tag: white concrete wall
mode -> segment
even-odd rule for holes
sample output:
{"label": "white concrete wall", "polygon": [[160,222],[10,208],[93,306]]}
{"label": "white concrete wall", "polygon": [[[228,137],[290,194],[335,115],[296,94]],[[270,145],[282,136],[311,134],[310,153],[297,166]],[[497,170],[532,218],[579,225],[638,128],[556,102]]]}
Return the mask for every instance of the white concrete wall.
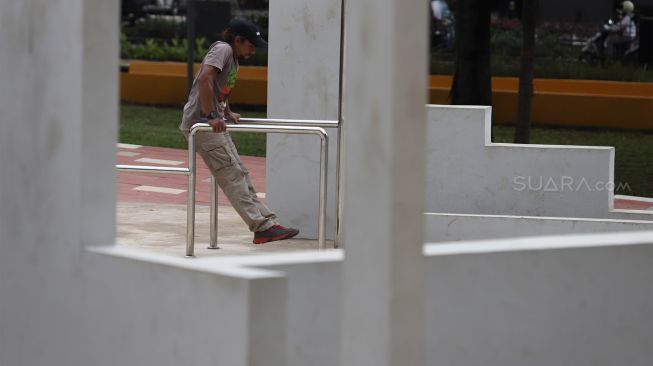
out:
{"label": "white concrete wall", "polygon": [[565,218],[499,215],[473,215],[426,213],[424,226],[425,232],[425,241],[429,243],[451,241],[476,240],[522,237],[529,236],[580,234],[634,231],[653,230],[653,222],[649,221]]}
{"label": "white concrete wall", "polygon": [[482,366],[613,365],[653,365],[653,290],[653,232],[637,234],[609,234],[581,237],[541,237],[492,243],[488,242],[426,247],[428,257],[427,306],[427,364]]}
{"label": "white concrete wall", "polygon": [[[454,243],[427,244],[423,250],[426,256],[425,293],[426,365],[475,365],[504,366],[568,364],[579,365],[650,365],[653,360],[650,344],[653,340],[653,240],[653,232],[545,237]],[[244,267],[252,270],[258,268],[284,273],[287,279],[287,366],[334,365],[334,355],[339,355],[342,306],[342,267],[343,251],[298,253],[202,260],[204,266]]]}
{"label": "white concrete wall", "polygon": [[653,212],[630,212],[612,209],[613,191],[609,188],[614,179],[614,147],[599,147],[499,144],[490,142],[491,114],[490,107],[428,105],[427,110],[427,197],[426,212],[471,214],[537,216],[647,220],[653,220]]}
{"label": "white concrete wall", "polygon": [[[286,281],[282,273],[255,269],[239,268],[219,262],[207,263],[201,259],[193,260],[182,258],[159,257],[147,252],[141,253],[120,248],[108,247],[84,254],[81,270],[81,296],[69,290],[67,302],[72,311],[79,312],[67,328],[81,337],[74,348],[63,346],[62,350],[68,349],[65,362],[35,363],[31,361],[23,364],[73,365],[182,365],[186,364],[205,365],[285,365]],[[16,345],[26,351],[30,350],[23,345]],[[82,303],[76,305],[74,299],[81,299]],[[80,350],[78,355],[69,350]]]}
{"label": "white concrete wall", "polygon": [[136,365],[285,365],[286,281],[277,273],[246,270],[178,258],[163,259],[150,254],[137,254],[112,247],[115,229],[115,150],[118,109],[118,50],[119,0],[25,0],[0,3],[0,160],[0,348],[0,366]]}
{"label": "white concrete wall", "polygon": [[[340,24],[341,2],[336,0],[271,0],[269,17],[268,84],[268,118],[275,118],[338,120],[340,52]],[[284,223],[299,228],[301,237],[317,238],[319,171],[319,138],[310,136],[277,135],[269,134],[267,140],[267,158],[266,201]],[[337,129],[326,129],[329,136],[327,223],[327,237],[332,240],[335,227],[335,170],[337,158]]]}
{"label": "white concrete wall", "polygon": [[[653,364],[653,290],[653,231],[633,233],[539,237],[471,242],[427,244],[423,250],[426,256],[425,325],[425,365],[514,366],[573,365],[577,366],[625,364],[647,366]],[[337,321],[341,313],[341,251],[326,253],[295,253],[238,260],[244,265],[282,271],[288,276],[288,365],[334,365],[333,356],[339,353],[340,326]]]}
{"label": "white concrete wall", "polygon": [[342,305],[341,289],[343,251],[339,250],[325,252],[298,252],[260,256],[234,257],[231,264],[251,268],[258,268],[286,273],[287,282],[287,293],[288,297],[286,310],[287,328],[287,366],[331,366],[339,364],[337,360],[340,350],[340,341]]}

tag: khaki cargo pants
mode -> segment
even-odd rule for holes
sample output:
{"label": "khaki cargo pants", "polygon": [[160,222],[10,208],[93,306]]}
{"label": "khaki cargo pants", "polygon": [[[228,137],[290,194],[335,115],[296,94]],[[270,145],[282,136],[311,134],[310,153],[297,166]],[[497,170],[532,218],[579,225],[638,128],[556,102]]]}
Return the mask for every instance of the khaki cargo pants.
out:
{"label": "khaki cargo pants", "polygon": [[[234,208],[248,226],[251,232],[268,230],[271,226],[278,225],[277,217],[266,205],[259,201],[246,168],[242,162],[230,136],[228,132],[220,133],[202,132],[195,135],[195,144],[197,153],[201,156],[214,177]],[[182,130],[187,140],[189,131]]]}

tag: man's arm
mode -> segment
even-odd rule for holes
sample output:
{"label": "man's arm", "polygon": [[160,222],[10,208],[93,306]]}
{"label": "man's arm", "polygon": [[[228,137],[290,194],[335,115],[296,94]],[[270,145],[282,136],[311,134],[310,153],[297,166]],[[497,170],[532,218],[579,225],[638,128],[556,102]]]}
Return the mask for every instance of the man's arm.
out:
{"label": "man's arm", "polygon": [[624,30],[629,26],[631,21],[630,16],[624,16],[620,21],[610,27],[610,30],[615,33],[620,32]]}
{"label": "man's arm", "polygon": [[233,122],[237,124],[238,123],[241,116],[239,113],[232,112],[230,109],[229,103],[228,100],[227,100],[225,108],[225,119],[229,119],[233,121]]}
{"label": "man's arm", "polygon": [[[214,92],[215,83],[220,72],[220,69],[209,65],[205,65],[198,76],[198,85],[199,99],[202,115],[205,116],[214,111],[217,112],[217,106],[215,105]],[[214,132],[222,132],[226,131],[226,125],[224,119],[218,115],[218,117],[207,121],[212,127]]]}

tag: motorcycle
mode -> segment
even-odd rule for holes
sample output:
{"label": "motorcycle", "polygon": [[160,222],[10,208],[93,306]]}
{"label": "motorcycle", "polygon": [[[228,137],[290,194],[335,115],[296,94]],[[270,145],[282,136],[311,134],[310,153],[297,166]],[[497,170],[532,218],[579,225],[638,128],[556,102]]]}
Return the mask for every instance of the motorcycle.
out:
{"label": "motorcycle", "polygon": [[[604,64],[608,56],[607,47],[608,47],[607,40],[611,33],[611,29],[614,24],[613,20],[609,19],[607,23],[602,26],[601,30],[588,39],[583,47],[579,56],[579,61],[595,64],[597,63]],[[637,40],[633,40],[628,44],[624,46],[618,47],[612,53],[612,58],[623,61],[636,60],[639,47]]]}
{"label": "motorcycle", "polygon": [[434,49],[445,49],[445,50],[453,48],[455,36],[454,25],[454,17],[445,0],[431,0],[431,47]]}

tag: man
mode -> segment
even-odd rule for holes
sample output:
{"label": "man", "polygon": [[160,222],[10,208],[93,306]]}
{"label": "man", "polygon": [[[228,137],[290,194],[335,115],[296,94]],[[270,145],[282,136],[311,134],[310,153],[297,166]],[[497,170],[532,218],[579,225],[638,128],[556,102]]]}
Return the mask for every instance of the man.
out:
{"label": "man", "polygon": [[180,128],[187,139],[191,128],[195,123],[202,122],[210,124],[214,133],[200,133],[195,135],[197,151],[203,159],[232,205],[254,234],[253,244],[258,244],[294,237],[300,232],[296,229],[282,227],[279,223],[275,214],[259,201],[250,179],[248,171],[243,164],[227,130],[226,119],[238,123],[240,115],[231,111],[228,102],[228,97],[235,84],[240,59],[246,59],[255,53],[257,47],[266,48],[268,43],[262,39],[255,25],[244,20],[234,19],[228,24],[228,28],[222,34],[223,41],[216,42],[210,46],[192,86],[188,101],[185,106]]}
{"label": "man", "polygon": [[606,39],[605,46],[609,56],[613,57],[617,55],[623,55],[628,49],[633,41],[635,41],[637,34],[637,28],[633,19],[634,5],[631,1],[626,1],[622,2],[621,17],[620,21],[615,24],[607,27],[610,34]]}

